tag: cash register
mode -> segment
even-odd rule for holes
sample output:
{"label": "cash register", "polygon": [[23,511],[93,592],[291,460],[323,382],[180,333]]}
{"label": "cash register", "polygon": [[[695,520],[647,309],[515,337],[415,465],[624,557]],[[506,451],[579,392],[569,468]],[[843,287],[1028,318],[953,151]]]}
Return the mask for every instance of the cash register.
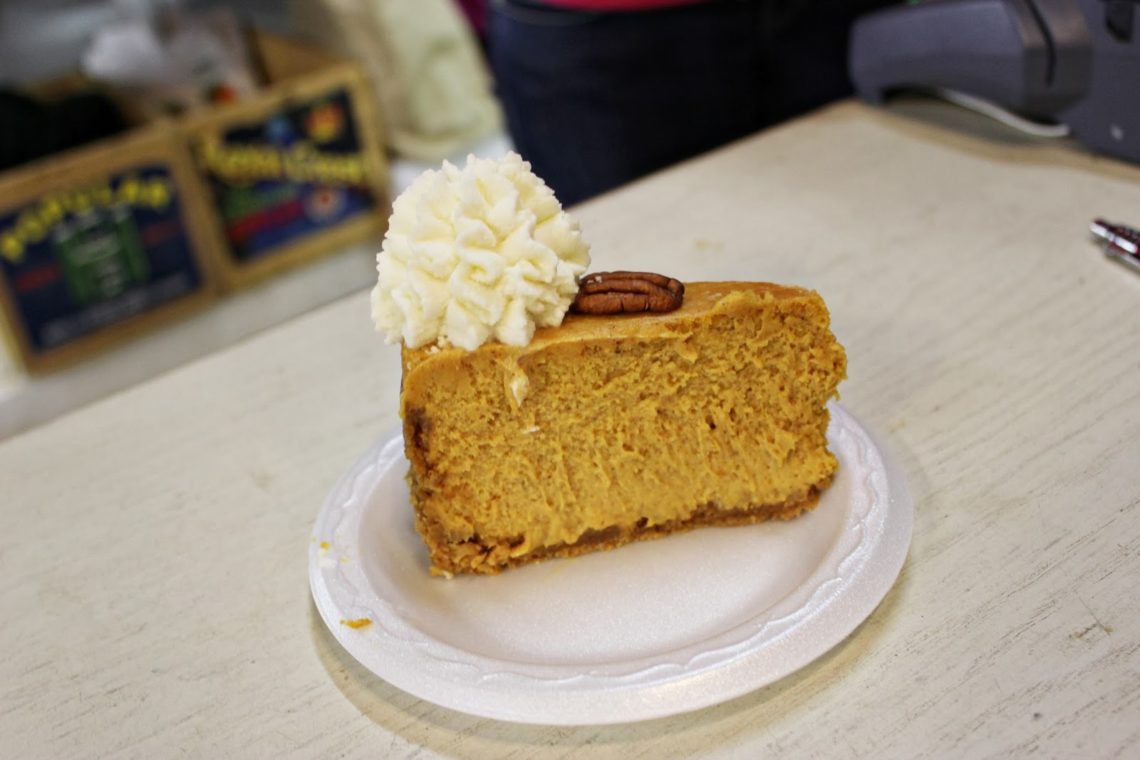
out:
{"label": "cash register", "polygon": [[960,102],[981,104],[1005,113],[1044,134],[1068,134],[1095,150],[1140,164],[1140,0],[921,0],[880,10],[859,18],[852,28],[849,52],[850,74],[860,97],[878,103],[898,92],[908,90],[935,91]]}

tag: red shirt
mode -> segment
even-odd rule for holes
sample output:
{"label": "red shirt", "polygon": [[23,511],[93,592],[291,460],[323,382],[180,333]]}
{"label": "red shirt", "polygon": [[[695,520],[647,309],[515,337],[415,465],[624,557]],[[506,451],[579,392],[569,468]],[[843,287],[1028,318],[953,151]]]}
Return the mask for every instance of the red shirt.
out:
{"label": "red shirt", "polygon": [[659,9],[701,3],[707,0],[541,0],[544,4],[568,9],[586,11],[613,11],[617,12]]}

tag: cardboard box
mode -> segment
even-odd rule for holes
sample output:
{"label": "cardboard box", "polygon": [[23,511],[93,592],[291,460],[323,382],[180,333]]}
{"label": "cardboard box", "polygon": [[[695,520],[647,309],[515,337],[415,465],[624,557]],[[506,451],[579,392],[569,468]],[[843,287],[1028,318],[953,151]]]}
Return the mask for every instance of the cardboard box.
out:
{"label": "cardboard box", "polygon": [[[81,359],[206,304],[221,291],[246,285],[363,240],[381,241],[388,215],[388,171],[373,91],[360,67],[298,42],[256,31],[248,36],[252,53],[267,84],[253,96],[232,104],[206,107],[0,174],[0,314],[7,329],[0,332],[19,361],[30,372],[50,371]],[[40,95],[62,94],[88,84],[77,76],[38,87]]]}
{"label": "cardboard box", "polygon": [[7,328],[4,334],[16,358],[32,373],[59,368],[211,302],[216,293],[216,276],[201,252],[220,245],[206,200],[178,129],[171,124],[161,122],[85,148],[63,153],[0,175],[0,305]]}
{"label": "cardboard box", "polygon": [[269,84],[254,97],[232,104],[193,112],[181,121],[197,168],[210,195],[225,245],[213,252],[223,288],[240,287],[361,240],[381,240],[388,214],[388,172],[373,91],[358,64],[342,62],[305,45],[262,33],[252,38],[254,50]]}

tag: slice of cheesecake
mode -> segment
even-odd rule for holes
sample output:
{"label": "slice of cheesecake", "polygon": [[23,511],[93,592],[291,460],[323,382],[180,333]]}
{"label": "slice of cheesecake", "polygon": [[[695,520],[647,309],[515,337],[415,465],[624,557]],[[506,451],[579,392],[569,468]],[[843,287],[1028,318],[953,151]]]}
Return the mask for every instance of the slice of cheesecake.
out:
{"label": "slice of cheesecake", "polygon": [[687,283],[682,307],[670,313],[603,316],[568,315],[560,327],[539,329],[528,346],[518,347],[488,342],[474,351],[428,347],[404,349],[401,403],[412,505],[435,574],[496,573],[504,568],[550,557],[574,555],[706,525],[731,525],[793,517],[814,506],[838,465],[826,447],[827,407],[846,371],[846,355],[830,330],[828,309],[816,292],[771,283]]}

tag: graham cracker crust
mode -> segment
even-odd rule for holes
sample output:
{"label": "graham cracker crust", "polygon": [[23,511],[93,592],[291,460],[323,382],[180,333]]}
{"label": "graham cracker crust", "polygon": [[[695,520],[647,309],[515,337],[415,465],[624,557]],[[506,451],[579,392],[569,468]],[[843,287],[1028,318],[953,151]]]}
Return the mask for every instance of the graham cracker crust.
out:
{"label": "graham cracker crust", "polygon": [[[463,566],[446,561],[450,546],[430,547],[432,556],[432,574],[449,577],[455,574],[497,574],[506,569],[554,558],[565,558],[598,551],[614,549],[636,541],[650,540],[703,527],[724,527],[751,524],[775,520],[789,520],[817,507],[821,492],[829,485],[833,477],[829,476],[809,488],[805,498],[789,500],[778,504],[764,504],[741,509],[723,509],[712,503],[700,506],[689,518],[648,526],[644,520],[630,526],[612,526],[605,529],[585,532],[576,542],[541,548],[496,564],[486,560],[497,548],[510,547],[504,543],[491,543],[480,540],[468,541],[461,545],[466,549]],[[475,552],[470,552],[473,546],[478,548]]]}

